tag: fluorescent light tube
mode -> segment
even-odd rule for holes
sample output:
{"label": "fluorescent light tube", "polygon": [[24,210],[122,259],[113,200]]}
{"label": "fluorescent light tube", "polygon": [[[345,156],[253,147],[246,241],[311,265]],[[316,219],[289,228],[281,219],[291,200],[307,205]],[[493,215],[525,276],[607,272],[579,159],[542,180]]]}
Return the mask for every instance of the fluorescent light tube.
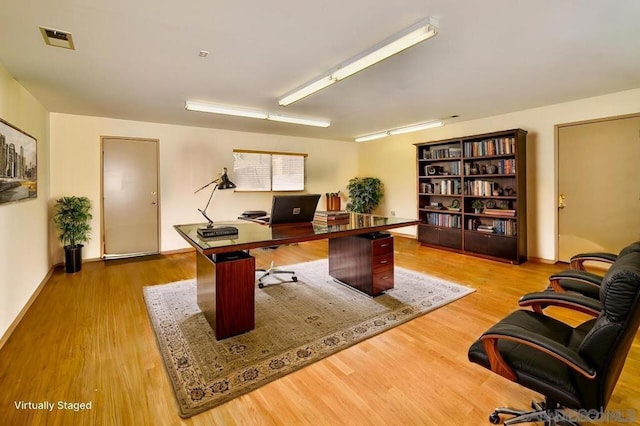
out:
{"label": "fluorescent light tube", "polygon": [[387,39],[370,49],[346,61],[322,77],[314,80],[278,100],[281,106],[286,106],[325,88],[339,80],[344,79],[370,66],[406,49],[432,37],[437,34],[437,28],[435,22],[432,18],[426,18],[397,34]]}
{"label": "fluorescent light tube", "polygon": [[363,136],[355,138],[356,143],[357,142],[362,142],[383,138],[389,135],[389,131],[384,131],[386,132],[381,132],[373,134]]}
{"label": "fluorescent light tube", "polygon": [[286,106],[301,99],[322,89],[334,83],[336,81],[330,76],[325,76],[310,83],[296,90],[282,98],[278,101],[281,106]]}
{"label": "fluorescent light tube", "polygon": [[443,126],[443,121],[430,121],[432,122],[427,122],[403,127],[391,130],[389,132],[390,135],[394,135],[401,134],[418,131],[438,127]]}
{"label": "fluorescent light tube", "polygon": [[211,113],[229,115],[243,117],[262,119],[266,119],[268,117],[268,113],[264,112],[235,107],[190,101],[186,101],[185,108],[186,110]]}
{"label": "fluorescent light tube", "polygon": [[327,127],[330,125],[330,121],[315,119],[311,119],[296,117],[289,116],[285,115],[275,114],[269,113],[268,120],[282,122],[321,127]]}
{"label": "fluorescent light tube", "polygon": [[437,31],[436,27],[432,26],[429,20],[426,20],[409,28],[406,33],[397,34],[392,41],[383,42],[382,46],[375,48],[359,57],[350,60],[347,64],[340,67],[330,75],[337,80],[341,80],[350,76],[387,58],[419,43],[436,35]]}
{"label": "fluorescent light tube", "polygon": [[382,138],[387,136],[394,135],[402,134],[412,132],[443,126],[444,122],[440,120],[433,120],[435,121],[430,121],[411,125],[403,127],[397,128],[382,132],[380,132],[355,138],[355,142],[362,142]]}
{"label": "fluorescent light tube", "polygon": [[267,119],[273,121],[283,122],[320,127],[326,127],[330,126],[330,120],[325,120],[291,116],[237,107],[193,101],[185,101],[185,109],[191,111],[195,111],[236,116],[243,117],[261,119]]}

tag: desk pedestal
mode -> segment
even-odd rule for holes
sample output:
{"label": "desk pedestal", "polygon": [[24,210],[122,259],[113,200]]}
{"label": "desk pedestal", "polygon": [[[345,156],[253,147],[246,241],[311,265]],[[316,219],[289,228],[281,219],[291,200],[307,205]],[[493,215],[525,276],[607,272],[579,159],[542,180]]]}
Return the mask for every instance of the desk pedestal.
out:
{"label": "desk pedestal", "polygon": [[234,252],[207,256],[197,252],[197,303],[213,329],[217,340],[219,340],[246,332],[255,328],[255,259],[246,252]]}
{"label": "desk pedestal", "polygon": [[374,233],[331,239],[329,241],[329,274],[334,278],[371,296],[375,296],[381,294],[385,291],[394,287],[394,266],[393,237],[385,233]]}

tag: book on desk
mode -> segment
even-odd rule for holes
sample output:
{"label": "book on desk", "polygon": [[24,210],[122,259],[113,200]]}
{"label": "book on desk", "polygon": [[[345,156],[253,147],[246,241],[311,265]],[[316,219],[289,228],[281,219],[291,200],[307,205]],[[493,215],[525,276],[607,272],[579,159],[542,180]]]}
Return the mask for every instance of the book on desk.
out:
{"label": "book on desk", "polygon": [[350,220],[350,213],[347,211],[316,211],[313,221],[314,223],[322,225],[327,225],[348,224]]}

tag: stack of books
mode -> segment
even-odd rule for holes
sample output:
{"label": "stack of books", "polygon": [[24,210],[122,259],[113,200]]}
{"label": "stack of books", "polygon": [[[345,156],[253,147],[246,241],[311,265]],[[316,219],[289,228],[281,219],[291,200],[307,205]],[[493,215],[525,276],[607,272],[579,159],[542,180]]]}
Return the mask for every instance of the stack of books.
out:
{"label": "stack of books", "polygon": [[477,227],[477,231],[487,233],[494,233],[494,227],[490,225],[478,225]]}
{"label": "stack of books", "polygon": [[347,211],[316,211],[313,222],[322,225],[330,226],[331,225],[348,224],[350,220],[350,213]]}

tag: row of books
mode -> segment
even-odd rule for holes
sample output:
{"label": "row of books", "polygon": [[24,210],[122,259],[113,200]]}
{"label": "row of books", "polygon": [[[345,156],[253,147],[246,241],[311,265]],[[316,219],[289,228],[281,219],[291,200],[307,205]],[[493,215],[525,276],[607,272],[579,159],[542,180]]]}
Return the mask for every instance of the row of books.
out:
{"label": "row of books", "polygon": [[461,218],[459,215],[455,215],[436,213],[426,213],[426,223],[432,225],[444,227],[457,228],[461,228]]}
{"label": "row of books", "polygon": [[509,236],[517,236],[517,221],[513,220],[505,219],[495,219],[489,224],[485,223],[481,223],[475,219],[469,219],[467,223],[467,229],[474,230],[479,232],[488,233],[492,233],[500,235]]}
{"label": "row of books", "polygon": [[478,180],[472,180],[470,181],[465,181],[464,184],[465,191],[465,195],[480,196],[493,196],[493,190],[497,188],[497,183],[492,181]]}
{"label": "row of books", "polygon": [[516,146],[515,137],[505,137],[503,138],[497,138],[473,142],[465,142],[464,147],[464,155],[467,157],[474,157],[498,155],[515,154]]}
{"label": "row of books", "polygon": [[432,150],[425,149],[423,152],[423,159],[429,159],[452,158],[457,158],[461,157],[461,149],[454,147],[450,147],[446,148],[430,149]]}
{"label": "row of books", "polygon": [[425,183],[421,183],[421,192],[430,194],[439,195],[457,195],[461,194],[461,182],[458,180],[438,180],[440,181]]}
{"label": "row of books", "polygon": [[501,159],[496,162],[497,168],[498,166],[498,172],[496,173],[503,174],[515,174],[516,172],[516,163],[515,159]]}

